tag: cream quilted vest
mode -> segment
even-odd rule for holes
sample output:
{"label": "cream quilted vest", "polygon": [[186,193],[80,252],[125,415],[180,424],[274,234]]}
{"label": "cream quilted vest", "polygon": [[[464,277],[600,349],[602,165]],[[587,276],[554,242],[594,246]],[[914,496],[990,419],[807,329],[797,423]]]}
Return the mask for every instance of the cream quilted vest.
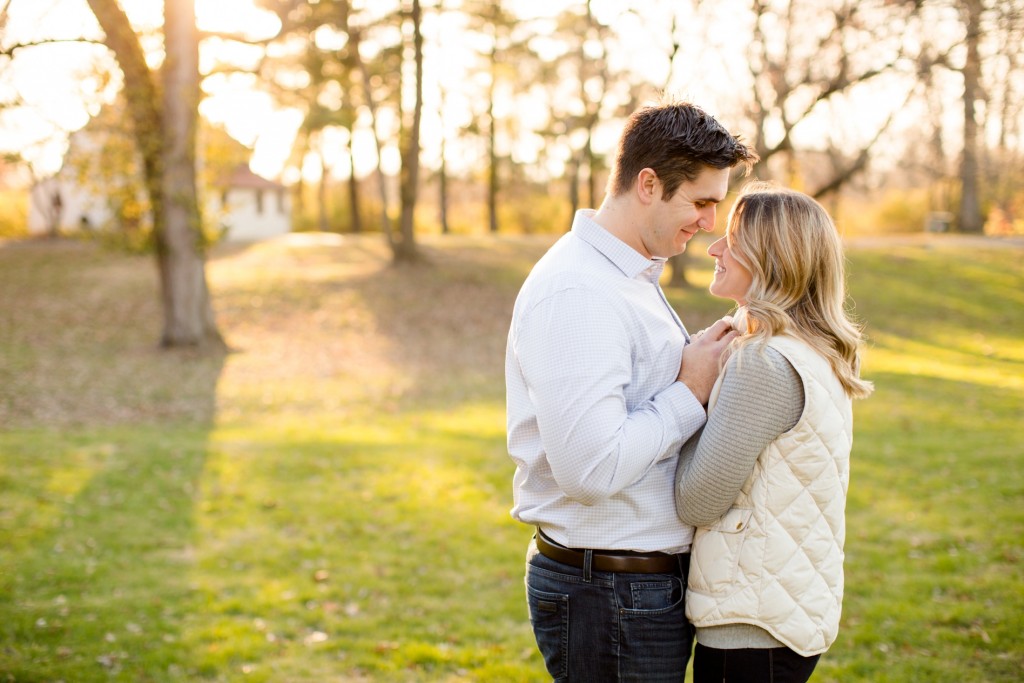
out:
{"label": "cream quilted vest", "polygon": [[[805,657],[824,652],[836,639],[842,604],[846,496],[849,479],[849,458],[852,442],[852,405],[826,360],[805,344],[791,337],[777,336],[767,342],[790,361],[802,379],[805,396],[805,410],[795,427],[772,442],[760,455],[732,508],[711,528],[697,528],[692,550],[686,609],[688,618],[697,628],[745,622],[762,628]],[[713,410],[721,384],[720,376],[709,401],[709,413]]]}

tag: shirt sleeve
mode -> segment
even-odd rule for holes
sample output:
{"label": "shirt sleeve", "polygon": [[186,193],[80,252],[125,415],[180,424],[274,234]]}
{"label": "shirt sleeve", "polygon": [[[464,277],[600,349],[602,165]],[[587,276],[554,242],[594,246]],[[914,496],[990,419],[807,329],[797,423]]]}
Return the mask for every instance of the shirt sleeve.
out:
{"label": "shirt sleeve", "polygon": [[633,350],[625,320],[610,302],[592,291],[577,287],[560,291],[540,302],[520,322],[513,340],[514,353],[535,410],[541,442],[554,479],[567,497],[590,506],[610,497],[639,480],[660,459],[677,456],[681,444],[705,422],[705,410],[683,383],[669,381],[665,389],[632,411],[627,410],[626,388],[632,380]]}
{"label": "shirt sleeve", "polygon": [[678,515],[683,522],[695,526],[709,526],[730,509],[751,472],[760,453],[780,435],[795,426],[803,412],[804,402],[803,386],[798,373],[780,352],[762,345],[748,345],[732,357],[727,364],[717,401],[703,430],[688,440],[682,449],[676,477],[676,502]]}

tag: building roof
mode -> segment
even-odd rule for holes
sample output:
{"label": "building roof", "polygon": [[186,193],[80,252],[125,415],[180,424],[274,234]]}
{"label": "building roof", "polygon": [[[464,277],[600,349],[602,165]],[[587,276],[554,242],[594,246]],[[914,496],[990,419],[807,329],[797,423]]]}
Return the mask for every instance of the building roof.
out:
{"label": "building roof", "polygon": [[226,184],[229,187],[275,190],[284,189],[284,185],[280,183],[267,179],[252,172],[247,165],[238,165],[229,177]]}

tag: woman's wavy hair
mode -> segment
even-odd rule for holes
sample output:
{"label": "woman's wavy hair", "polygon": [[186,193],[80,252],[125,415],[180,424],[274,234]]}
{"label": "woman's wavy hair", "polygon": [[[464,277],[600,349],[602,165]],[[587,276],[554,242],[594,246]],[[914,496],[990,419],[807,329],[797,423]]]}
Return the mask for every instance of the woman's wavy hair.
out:
{"label": "woman's wavy hair", "polygon": [[745,305],[739,308],[737,323],[745,318],[746,332],[735,341],[737,348],[781,334],[788,334],[803,340],[827,359],[847,394],[853,398],[864,398],[873,391],[872,383],[859,378],[862,335],[860,327],[850,319],[845,308],[847,299],[842,242],[831,217],[819,203],[803,193],[756,181],[744,187],[729,214],[727,236],[730,251],[751,273],[752,281]]}

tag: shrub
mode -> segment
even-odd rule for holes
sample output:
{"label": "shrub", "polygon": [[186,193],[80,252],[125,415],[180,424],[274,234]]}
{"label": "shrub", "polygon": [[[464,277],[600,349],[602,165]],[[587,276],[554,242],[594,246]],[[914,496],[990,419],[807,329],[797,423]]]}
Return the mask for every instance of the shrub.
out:
{"label": "shrub", "polygon": [[14,238],[27,236],[28,194],[26,190],[18,190],[9,189],[0,191],[0,238]]}

